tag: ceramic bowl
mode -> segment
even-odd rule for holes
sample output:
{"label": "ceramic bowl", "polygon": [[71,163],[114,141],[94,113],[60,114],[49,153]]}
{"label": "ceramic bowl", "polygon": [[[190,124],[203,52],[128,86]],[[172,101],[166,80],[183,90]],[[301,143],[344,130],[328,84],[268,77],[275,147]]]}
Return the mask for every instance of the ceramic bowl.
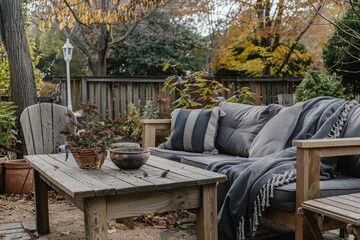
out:
{"label": "ceramic bowl", "polygon": [[146,148],[116,148],[110,150],[110,158],[112,161],[118,168],[123,169],[137,169],[144,165],[150,156],[150,151]]}

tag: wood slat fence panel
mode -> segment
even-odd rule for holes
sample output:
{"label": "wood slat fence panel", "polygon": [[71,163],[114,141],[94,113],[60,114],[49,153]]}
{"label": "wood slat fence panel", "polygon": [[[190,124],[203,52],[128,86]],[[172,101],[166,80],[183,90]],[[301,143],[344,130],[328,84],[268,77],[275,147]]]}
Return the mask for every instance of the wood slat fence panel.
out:
{"label": "wood slat fence panel", "polygon": [[[98,106],[99,110],[103,117],[122,117],[124,120],[127,116],[129,103],[134,103],[138,108],[142,109],[146,102],[150,100],[156,102],[161,97],[167,97],[171,103],[176,99],[175,94],[163,93],[162,90],[165,79],[160,77],[156,78],[130,78],[100,77],[91,77],[77,78],[75,77],[71,79],[71,86],[73,109],[78,111],[80,102],[88,101],[92,101]],[[267,105],[271,103],[278,103],[277,94],[293,94],[297,85],[301,82],[302,78],[253,78],[231,77],[213,77],[210,79],[215,79],[221,82],[223,86],[228,88],[232,85],[237,89],[244,87],[249,87],[252,92],[256,93],[257,96],[255,104],[259,105]],[[53,81],[60,81],[61,97],[61,104],[66,106],[66,78],[57,78]],[[232,92],[224,93],[224,97],[227,98],[231,96]]]}

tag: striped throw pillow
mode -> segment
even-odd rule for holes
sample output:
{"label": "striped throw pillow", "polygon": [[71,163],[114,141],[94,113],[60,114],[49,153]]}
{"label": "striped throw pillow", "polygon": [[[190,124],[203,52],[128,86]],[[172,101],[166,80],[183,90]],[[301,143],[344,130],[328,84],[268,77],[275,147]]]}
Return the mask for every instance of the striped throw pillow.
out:
{"label": "striped throw pillow", "polygon": [[170,149],[177,150],[203,153],[204,152],[209,152],[215,154],[218,152],[215,148],[215,139],[217,132],[218,121],[220,116],[222,116],[222,110],[218,107],[216,107],[212,109],[177,109],[172,112],[171,125],[171,131],[169,137],[164,145],[164,149]]}

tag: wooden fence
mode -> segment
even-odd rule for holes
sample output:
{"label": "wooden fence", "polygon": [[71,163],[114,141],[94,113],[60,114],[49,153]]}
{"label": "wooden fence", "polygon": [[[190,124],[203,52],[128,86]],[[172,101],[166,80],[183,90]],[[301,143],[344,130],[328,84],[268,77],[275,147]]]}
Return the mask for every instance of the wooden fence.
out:
{"label": "wooden fence", "polygon": [[[156,78],[150,78],[146,77],[142,78],[96,77],[85,77],[81,78],[71,78],[72,103],[74,111],[79,109],[79,103],[86,101],[92,101],[97,105],[102,116],[111,117],[119,117],[126,118],[129,103],[134,103],[140,110],[145,104],[149,100],[156,102],[159,97],[167,97],[171,103],[175,100],[175,94],[163,93],[162,89],[165,78],[158,77]],[[233,83],[236,89],[246,86],[250,88],[250,90],[256,94],[256,105],[267,105],[271,103],[278,103],[278,94],[293,94],[297,85],[301,82],[302,78],[252,78],[230,77],[214,77],[226,87],[228,87]],[[60,81],[61,101],[61,105],[66,105],[66,78],[57,78],[53,81]]]}

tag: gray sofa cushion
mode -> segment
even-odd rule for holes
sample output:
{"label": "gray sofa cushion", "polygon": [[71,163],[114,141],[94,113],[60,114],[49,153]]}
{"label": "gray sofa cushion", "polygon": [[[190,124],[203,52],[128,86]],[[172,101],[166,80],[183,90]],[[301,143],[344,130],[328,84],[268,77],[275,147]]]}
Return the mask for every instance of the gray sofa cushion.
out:
{"label": "gray sofa cushion", "polygon": [[249,149],[252,142],[255,137],[267,122],[281,110],[282,106],[274,104],[271,104],[267,106],[256,106],[234,103],[222,102],[219,107],[225,112],[225,116],[219,120],[218,134],[216,138],[215,145],[219,152],[236,156],[248,157],[249,153]]}
{"label": "gray sofa cushion", "polygon": [[[334,179],[320,181],[320,197],[327,197],[355,193],[360,193],[360,178],[356,178],[349,176],[344,176]],[[277,187],[274,190],[274,198],[270,198],[270,203],[271,207],[281,210],[288,211],[295,211],[296,186],[296,182]]]}
{"label": "gray sofa cushion", "polygon": [[215,149],[215,139],[217,131],[219,118],[222,112],[219,107],[216,107],[212,109],[176,109],[172,112],[171,125],[171,130],[170,135],[164,145],[161,145],[166,149],[171,149],[183,151],[197,152],[200,153],[205,152],[209,152],[218,153]]}
{"label": "gray sofa cushion", "polygon": [[[360,155],[355,155],[357,156],[344,156],[338,157],[337,164],[337,170],[342,173],[357,177],[360,177]],[[357,105],[350,114],[351,114],[351,117],[347,119],[346,126],[343,127],[347,130],[344,132],[342,137],[347,138],[354,137],[358,137],[360,132],[360,105]]]}
{"label": "gray sofa cushion", "polygon": [[237,158],[235,156],[223,154],[213,155],[209,154],[195,153],[183,151],[178,151],[166,149],[162,149],[154,147],[149,147],[149,148],[151,155],[152,155],[164,158],[170,160],[183,163],[189,165],[197,167],[204,169],[211,163],[215,161],[232,160],[236,160]]}
{"label": "gray sofa cushion", "polygon": [[148,147],[149,151],[150,149],[150,154],[156,156],[164,158],[170,160],[178,162],[180,162],[181,157],[184,156],[201,156],[205,155],[201,153],[188,152],[184,151],[180,151],[165,149],[163,149],[155,147]]}
{"label": "gray sofa cushion", "polygon": [[268,121],[255,138],[252,143],[249,150],[249,158],[256,157],[260,157],[275,153],[280,151],[284,149],[287,141],[294,129],[296,125],[297,120],[302,109],[303,103],[301,102],[290,107],[286,107],[281,110],[278,114]]}
{"label": "gray sofa cushion", "polygon": [[201,156],[191,156],[185,155],[181,156],[180,161],[180,163],[182,163],[196,167],[204,169],[211,163],[219,161],[226,161],[231,160],[238,161],[238,158],[232,155],[223,154],[213,155],[204,155],[204,154]]}

